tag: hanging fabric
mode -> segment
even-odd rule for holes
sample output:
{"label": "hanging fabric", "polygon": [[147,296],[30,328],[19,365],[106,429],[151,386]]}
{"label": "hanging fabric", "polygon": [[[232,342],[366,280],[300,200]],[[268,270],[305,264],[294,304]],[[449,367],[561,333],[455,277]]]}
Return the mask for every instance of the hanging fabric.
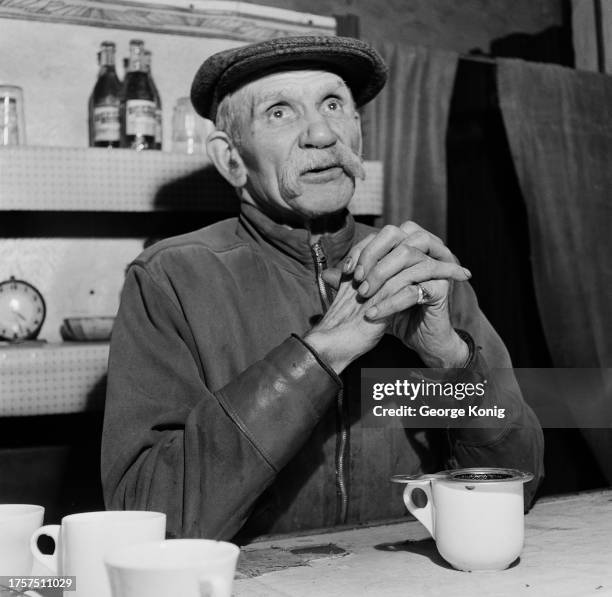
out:
{"label": "hanging fabric", "polygon": [[[612,368],[612,106],[612,77],[555,66],[529,63],[516,60],[500,60],[497,68],[499,99],[514,162],[527,208],[536,295],[545,335],[555,367]],[[612,483],[612,429],[583,431],[608,480]]]}
{"label": "hanging fabric", "polygon": [[371,42],[381,54],[389,66],[389,78],[386,86],[377,99],[366,107],[363,114],[364,132],[364,154],[367,159],[382,160],[384,169],[384,196],[383,223],[398,224],[411,219],[426,229],[444,239],[446,232],[446,212],[447,190],[446,167],[446,132],[450,104],[458,58],[457,53],[409,46],[383,41]]}

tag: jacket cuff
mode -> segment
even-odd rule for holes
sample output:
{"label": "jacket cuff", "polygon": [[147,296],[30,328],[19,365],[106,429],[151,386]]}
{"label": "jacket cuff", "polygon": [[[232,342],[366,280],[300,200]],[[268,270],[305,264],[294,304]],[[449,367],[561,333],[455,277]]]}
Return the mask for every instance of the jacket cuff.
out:
{"label": "jacket cuff", "polygon": [[455,327],[455,331],[460,338],[464,341],[468,348],[469,353],[468,358],[466,362],[463,366],[463,368],[469,371],[474,367],[474,363],[477,357],[477,349],[474,341],[472,337],[469,333],[464,330]]}
{"label": "jacket cuff", "polygon": [[320,356],[318,352],[309,344],[302,338],[296,334],[292,334],[291,337],[296,339],[302,344],[310,351],[317,361],[328,373],[335,380],[338,385],[339,389],[343,387],[343,384],[340,377],[337,374]]}
{"label": "jacket cuff", "polygon": [[275,471],[279,471],[298,451],[327,410],[341,386],[338,376],[319,360],[318,356],[298,338],[290,337],[216,393],[221,405]]}
{"label": "jacket cuff", "polygon": [[468,421],[478,426],[466,427],[459,425],[449,429],[450,439],[459,441],[465,444],[483,446],[491,444],[499,440],[513,427],[520,426],[523,415],[523,410],[519,391],[512,370],[497,370],[495,377],[490,375],[490,370],[479,348],[475,347],[468,362],[457,377],[455,381],[487,384],[487,390],[478,404],[478,408],[490,408],[505,409],[506,414],[505,418],[493,421],[491,417],[487,417],[487,426],[472,419]]}

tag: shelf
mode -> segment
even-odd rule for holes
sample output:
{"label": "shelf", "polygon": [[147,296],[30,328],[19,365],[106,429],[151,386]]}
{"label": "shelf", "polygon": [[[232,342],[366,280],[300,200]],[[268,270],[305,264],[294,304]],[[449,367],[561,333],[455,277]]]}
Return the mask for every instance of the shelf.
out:
{"label": "shelf", "polygon": [[[206,155],[189,155],[157,151],[138,152],[123,149],[34,147],[0,148],[0,210],[15,211],[91,211],[114,212],[189,211],[217,211],[229,201],[235,201],[233,191],[215,170]],[[355,195],[349,207],[355,215],[379,215],[382,211],[382,163],[365,161],[366,181],[358,181]]]}
{"label": "shelf", "polygon": [[154,32],[169,35],[216,39],[221,38],[251,42],[293,35],[333,35],[336,30],[336,21],[334,17],[228,0],[105,0],[93,3],[89,0],[63,0],[57,4],[46,2],[18,1],[0,3],[0,17],[58,24],[67,24],[108,29],[125,29],[131,31]]}
{"label": "shelf", "polygon": [[108,343],[65,342],[49,344],[27,343],[19,345],[0,345],[0,417],[26,416],[76,413],[88,411],[98,411],[103,408],[109,347]]}

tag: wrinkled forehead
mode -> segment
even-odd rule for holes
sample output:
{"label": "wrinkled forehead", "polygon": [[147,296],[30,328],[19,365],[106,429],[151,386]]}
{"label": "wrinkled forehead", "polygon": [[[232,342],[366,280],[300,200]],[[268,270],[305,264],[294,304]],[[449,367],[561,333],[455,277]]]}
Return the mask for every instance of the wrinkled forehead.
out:
{"label": "wrinkled forehead", "polygon": [[243,98],[248,100],[248,104],[251,109],[262,102],[277,99],[293,99],[306,101],[330,94],[340,94],[352,99],[351,91],[341,77],[334,73],[324,70],[305,70],[301,69],[277,72],[269,74],[248,83],[240,89]]}

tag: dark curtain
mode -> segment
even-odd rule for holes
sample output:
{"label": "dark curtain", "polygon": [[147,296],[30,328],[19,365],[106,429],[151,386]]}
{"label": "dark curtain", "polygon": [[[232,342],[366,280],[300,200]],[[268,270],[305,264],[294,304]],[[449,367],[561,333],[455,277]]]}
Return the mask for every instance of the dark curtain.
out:
{"label": "dark curtain", "polygon": [[[551,65],[532,64],[516,60],[500,60],[497,69],[499,99],[513,159],[527,207],[535,289],[543,328],[555,367],[612,368],[612,195],[612,78]],[[608,481],[612,483],[612,429],[583,431]]]}
{"label": "dark curtain", "polygon": [[384,202],[383,223],[397,224],[412,219],[431,232],[445,239],[446,233],[446,154],[445,141],[449,109],[458,57],[456,53],[391,43],[383,40],[371,42],[381,54],[389,66],[389,79],[385,88],[377,98],[365,108],[362,115],[364,132],[364,156],[368,159],[382,160],[384,170]]}

